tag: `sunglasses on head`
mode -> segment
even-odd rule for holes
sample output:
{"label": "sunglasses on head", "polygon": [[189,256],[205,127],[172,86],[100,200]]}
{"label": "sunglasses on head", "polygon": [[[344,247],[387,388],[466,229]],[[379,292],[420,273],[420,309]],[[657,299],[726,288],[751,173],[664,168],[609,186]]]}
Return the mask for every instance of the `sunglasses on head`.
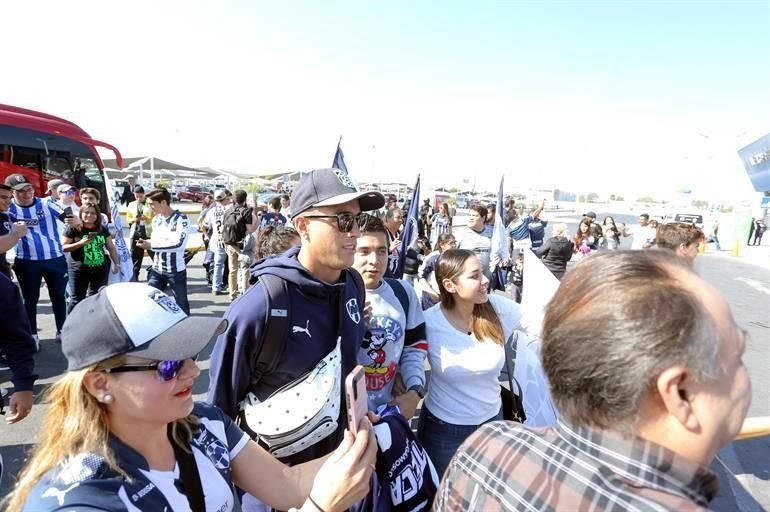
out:
{"label": "sunglasses on head", "polygon": [[[165,382],[172,380],[177,377],[183,367],[186,360],[165,360],[150,364],[128,364],[101,370],[106,373],[120,373],[156,370],[160,379]],[[194,356],[193,361],[197,361],[197,356]]]}
{"label": "sunglasses on head", "polygon": [[344,212],[333,215],[306,215],[305,218],[318,219],[333,218],[337,220],[337,229],[344,234],[352,231],[354,223],[357,224],[360,229],[365,229],[368,219],[368,214],[364,213],[353,214],[353,213]]}

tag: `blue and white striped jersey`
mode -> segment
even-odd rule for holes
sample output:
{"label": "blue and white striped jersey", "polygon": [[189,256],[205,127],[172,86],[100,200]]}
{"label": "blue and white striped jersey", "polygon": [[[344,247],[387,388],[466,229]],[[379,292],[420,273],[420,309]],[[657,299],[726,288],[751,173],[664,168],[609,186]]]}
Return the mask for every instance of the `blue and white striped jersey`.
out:
{"label": "blue and white striped jersey", "polygon": [[167,218],[157,214],[152,220],[151,249],[154,253],[154,259],[153,268],[157,271],[163,273],[173,273],[185,270],[184,252],[187,241],[187,232],[189,224],[188,217],[184,214],[175,209]]}
{"label": "blue and white striped jersey", "polygon": [[26,260],[47,260],[62,257],[63,253],[58,226],[62,221],[63,211],[59,205],[54,202],[36,197],[32,205],[25,207],[20,206],[14,201],[11,205],[8,213],[12,223],[19,221],[26,223],[28,230],[26,236],[20,239],[16,246],[16,258]]}
{"label": "blue and white striped jersey", "polygon": [[[73,511],[98,510],[124,512],[190,510],[187,499],[181,491],[182,486],[178,470],[167,472],[150,469],[146,460],[142,455],[116,437],[110,436],[109,447],[120,468],[128,474],[129,479],[108,467],[102,453],[81,453],[62,461],[44,475],[31,491],[23,508],[24,512]],[[207,404],[197,403],[192,412],[200,421],[190,444],[205,492],[205,510],[229,512],[235,509],[236,498],[233,492],[231,463],[249,441],[248,436],[218,409]]]}

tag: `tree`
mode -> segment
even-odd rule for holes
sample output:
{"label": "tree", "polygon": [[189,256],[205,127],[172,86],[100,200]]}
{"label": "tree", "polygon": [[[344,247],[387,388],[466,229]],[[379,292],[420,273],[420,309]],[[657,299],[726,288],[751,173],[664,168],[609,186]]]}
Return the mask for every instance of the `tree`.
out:
{"label": "tree", "polygon": [[696,208],[700,209],[704,209],[708,207],[709,206],[709,202],[708,201],[700,200],[693,200],[691,204]]}
{"label": "tree", "polygon": [[611,194],[610,197],[610,201],[615,201],[616,199],[616,198],[615,194]]}
{"label": "tree", "polygon": [[638,203],[655,203],[657,202],[654,198],[647,196],[636,199]]}
{"label": "tree", "polygon": [[592,192],[587,195],[587,201],[590,202],[594,202],[598,200],[599,199],[599,195],[597,193],[593,192]]}
{"label": "tree", "polygon": [[581,195],[578,196],[578,202],[582,203],[586,202],[586,196],[581,194]]}

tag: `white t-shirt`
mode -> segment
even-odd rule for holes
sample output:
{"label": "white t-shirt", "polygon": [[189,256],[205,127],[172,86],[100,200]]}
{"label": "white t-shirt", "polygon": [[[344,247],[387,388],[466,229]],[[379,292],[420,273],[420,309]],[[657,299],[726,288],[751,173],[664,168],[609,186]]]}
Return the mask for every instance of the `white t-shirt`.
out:
{"label": "white t-shirt", "polygon": [[637,224],[629,227],[633,237],[631,249],[643,249],[645,244],[654,242],[656,238],[656,229],[650,226],[642,226]]}
{"label": "white t-shirt", "polygon": [[372,316],[366,336],[358,351],[357,362],[364,366],[369,400],[369,408],[374,411],[379,405],[386,404],[392,400],[392,387],[396,373],[400,372],[407,389],[416,385],[425,385],[424,363],[427,346],[423,313],[420,302],[412,286],[404,281],[399,281],[409,297],[409,310],[406,316],[390,284],[383,280],[377,289],[366,289],[366,300],[372,305]]}
{"label": "white t-shirt", "polygon": [[456,248],[469,250],[475,253],[479,259],[485,274],[489,279],[491,274],[489,267],[491,247],[491,230],[486,225],[480,233],[469,228],[463,229],[456,234]]}
{"label": "white t-shirt", "polygon": [[[428,359],[432,370],[425,404],[434,416],[449,423],[459,425],[478,425],[497,415],[501,407],[499,377],[504,364],[505,354],[503,346],[488,340],[477,341],[474,335],[459,331],[445,318],[439,303],[425,312],[427,338],[432,341],[428,348]],[[518,306],[514,301],[498,295],[490,295],[489,299],[501,322],[506,340],[520,325],[522,316]]]}

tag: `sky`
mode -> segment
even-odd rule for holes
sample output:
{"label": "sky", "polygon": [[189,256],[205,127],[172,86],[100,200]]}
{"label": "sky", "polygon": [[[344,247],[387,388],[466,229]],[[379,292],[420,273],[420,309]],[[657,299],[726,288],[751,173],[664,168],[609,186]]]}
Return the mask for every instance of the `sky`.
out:
{"label": "sky", "polygon": [[94,137],[115,144],[125,157],[151,155],[191,166],[208,166],[246,174],[330,167],[340,135],[349,170],[360,181],[399,181],[411,184],[419,172],[426,188],[449,186],[493,190],[502,174],[510,188],[559,188],[579,192],[617,193],[631,197],[689,188],[704,197],[738,198],[750,195],[752,189],[735,151],[770,131],[770,1],[661,1],[385,2],[149,1],[116,2],[68,0],[4,2],[0,43],[5,50],[0,82],[0,102],[47,112],[76,122]]}

